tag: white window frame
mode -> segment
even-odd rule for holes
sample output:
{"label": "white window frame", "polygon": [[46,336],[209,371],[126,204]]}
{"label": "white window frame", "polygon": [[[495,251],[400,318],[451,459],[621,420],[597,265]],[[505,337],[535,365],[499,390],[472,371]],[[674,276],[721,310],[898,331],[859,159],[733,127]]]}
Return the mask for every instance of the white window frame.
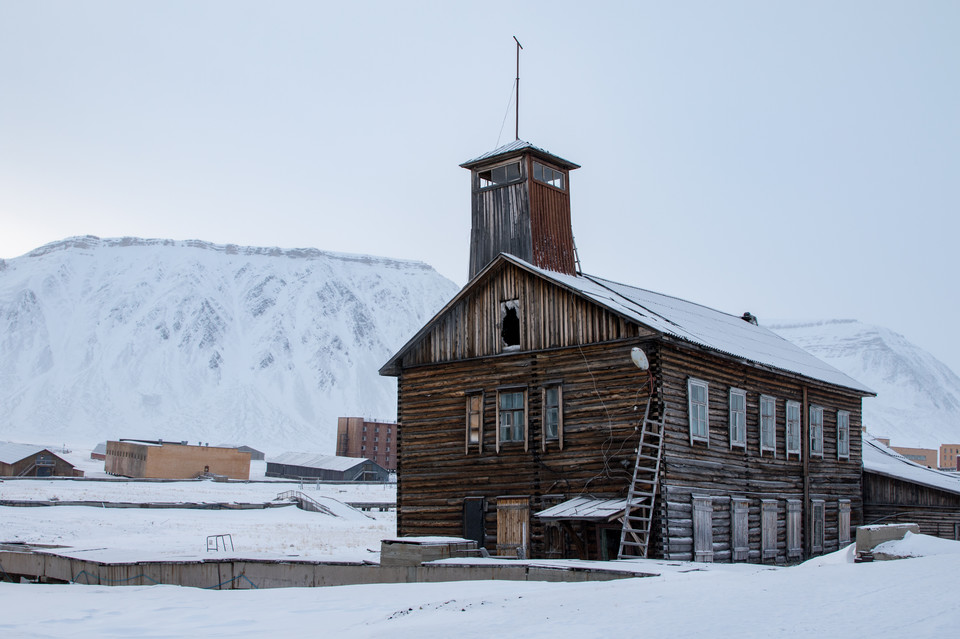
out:
{"label": "white window frame", "polygon": [[[498,390],[496,404],[496,451],[499,452],[502,444],[509,444],[518,443],[522,440],[517,439],[501,440],[501,402],[502,395],[509,393],[517,393],[522,394],[522,404],[523,420],[522,431],[523,433],[522,442],[524,446],[524,450],[528,450],[528,427],[529,421],[528,417],[529,411],[528,395],[526,387],[506,387]],[[511,412],[516,412],[517,409],[511,409]]]}
{"label": "white window frame", "polygon": [[[800,402],[790,400],[786,402],[786,430],[785,434],[786,444],[786,454],[788,458],[792,454],[796,455],[798,459],[802,457],[801,448],[802,407]],[[795,419],[791,419],[791,411],[795,411]]]}
{"label": "white window frame", "polygon": [[[699,442],[706,443],[709,447],[709,384],[705,381],[693,378],[688,378],[688,408],[690,443]],[[704,402],[694,402],[693,388],[703,388]],[[703,427],[703,433],[698,432],[701,430],[695,426],[702,421]]]}
{"label": "white window frame", "polygon": [[[736,388],[731,387],[729,393],[729,429],[730,449],[739,448],[746,449],[746,391]],[[738,397],[742,402],[742,408],[738,409],[734,409],[734,397]]]}
{"label": "white window frame", "polygon": [[849,429],[850,414],[848,411],[840,410],[837,413],[837,451],[838,459],[850,459],[850,427]]}
{"label": "white window frame", "polygon": [[809,432],[810,446],[810,457],[823,457],[823,449],[824,445],[823,436],[823,407],[812,405],[809,408]]}
{"label": "white window frame", "polygon": [[[760,453],[762,457],[763,452],[772,452],[774,457],[776,457],[776,398],[768,395],[761,395],[759,404],[760,440]],[[764,404],[769,404],[772,411],[765,421],[764,408]],[[769,421],[769,424],[764,422]]]}
{"label": "white window frame", "polygon": [[[542,450],[547,450],[547,443],[556,442],[560,450],[562,450],[564,437],[563,428],[563,396],[562,383],[558,382],[546,383],[542,388],[541,396],[542,426]],[[547,398],[548,392],[554,388],[557,393],[557,402],[556,406],[557,414],[557,421],[556,426],[557,432],[556,436],[548,437],[547,430],[549,419]]]}

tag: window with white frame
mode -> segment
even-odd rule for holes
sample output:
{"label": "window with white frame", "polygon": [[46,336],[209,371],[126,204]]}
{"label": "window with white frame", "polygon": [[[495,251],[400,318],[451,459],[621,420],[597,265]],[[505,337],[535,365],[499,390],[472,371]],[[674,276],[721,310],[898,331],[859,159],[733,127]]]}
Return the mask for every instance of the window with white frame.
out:
{"label": "window with white frame", "polygon": [[776,445],[776,400],[773,396],[762,395],[760,399],[760,446],[761,454],[765,451],[773,452],[775,457]]}
{"label": "window with white frame", "polygon": [[850,454],[849,431],[849,412],[845,411],[838,411],[837,416],[837,435],[838,459],[849,459]]}
{"label": "window with white frame", "polygon": [[545,451],[548,442],[558,442],[561,450],[563,446],[562,393],[562,386],[557,383],[545,386],[542,391],[543,421],[543,447]]}
{"label": "window with white frame", "polygon": [[689,422],[691,443],[698,441],[709,443],[708,404],[708,386],[707,382],[690,378],[688,382]]}
{"label": "window with white frame", "polygon": [[729,396],[729,427],[730,431],[729,435],[731,448],[737,447],[746,448],[746,392],[735,388],[731,388]]}
{"label": "window with white frame", "polygon": [[823,457],[823,408],[816,406],[811,406],[809,410],[810,448],[810,455]]}
{"label": "window with white frame", "polygon": [[497,408],[497,451],[499,451],[501,443],[516,442],[526,442],[526,389],[521,389],[499,390]]}
{"label": "window with white frame", "polygon": [[786,406],[786,450],[787,456],[795,454],[799,457],[801,454],[801,406],[799,402],[793,401],[787,401]]}

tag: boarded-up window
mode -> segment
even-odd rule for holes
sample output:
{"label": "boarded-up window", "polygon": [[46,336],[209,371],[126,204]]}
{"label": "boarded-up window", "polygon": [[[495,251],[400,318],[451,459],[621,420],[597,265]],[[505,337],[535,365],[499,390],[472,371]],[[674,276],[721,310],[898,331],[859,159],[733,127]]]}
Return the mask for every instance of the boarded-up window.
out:
{"label": "boarded-up window", "polygon": [[557,442],[561,450],[563,446],[563,422],[562,389],[561,384],[552,384],[544,387],[542,392],[543,428],[543,437],[542,448],[546,450],[548,442]]}
{"label": "boarded-up window", "polygon": [[749,500],[745,498],[733,497],[731,501],[731,525],[732,561],[746,561],[749,557]]}
{"label": "boarded-up window", "polygon": [[799,457],[801,453],[801,406],[799,402],[789,400],[786,404],[786,452],[787,456],[794,454]]}
{"label": "boarded-up window", "polygon": [[811,500],[811,532],[812,536],[811,545],[811,551],[814,555],[823,553],[824,539],[824,500]]}
{"label": "boarded-up window", "polygon": [[801,514],[801,501],[797,500],[787,500],[787,507],[786,533],[787,553],[788,559],[792,559],[801,558],[803,553],[802,547]]}
{"label": "boarded-up window", "polygon": [[708,384],[703,381],[690,378],[688,382],[688,397],[690,437],[690,442],[699,441],[709,443],[709,432],[708,415],[709,411],[708,398]]}
{"label": "boarded-up window", "polygon": [[851,505],[849,500],[841,499],[839,502],[839,507],[838,538],[840,545],[849,544],[851,540]]}
{"label": "boarded-up window", "polygon": [[773,452],[775,457],[776,445],[776,401],[774,397],[762,395],[760,399],[760,446],[761,454],[765,451]]}
{"label": "boarded-up window", "polygon": [[471,448],[478,452],[482,452],[482,422],[483,400],[483,393],[477,392],[467,394],[466,399],[466,437],[465,452],[469,453]]}
{"label": "boarded-up window", "polygon": [[811,406],[809,410],[810,448],[810,453],[811,457],[816,456],[823,457],[823,408],[816,406]]}
{"label": "boarded-up window", "polygon": [[745,391],[731,387],[729,397],[729,418],[730,440],[730,448],[737,447],[745,448],[746,444],[746,395]]}
{"label": "boarded-up window", "polygon": [[713,557],[713,511],[712,498],[708,496],[693,495],[693,523],[694,545],[694,561],[713,562]]}
{"label": "boarded-up window", "polygon": [[850,454],[849,435],[849,412],[845,411],[838,411],[837,416],[837,433],[838,459],[849,459]]}
{"label": "boarded-up window", "polygon": [[497,551],[498,555],[529,558],[529,517],[530,513],[529,502],[529,497],[524,496],[497,497]]}
{"label": "boarded-up window", "polygon": [[762,559],[765,560],[777,557],[777,539],[778,509],[776,500],[762,500],[761,505],[761,537]]}

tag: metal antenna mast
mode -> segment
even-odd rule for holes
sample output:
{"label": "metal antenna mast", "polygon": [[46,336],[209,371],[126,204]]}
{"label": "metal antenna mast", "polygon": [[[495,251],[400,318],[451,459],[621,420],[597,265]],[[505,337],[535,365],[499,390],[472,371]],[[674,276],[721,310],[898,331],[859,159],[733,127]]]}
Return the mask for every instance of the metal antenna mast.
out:
{"label": "metal antenna mast", "polygon": [[520,51],[523,47],[515,36],[513,36],[517,46],[516,55],[516,65],[517,69],[516,74],[516,103],[515,126],[515,139],[519,141],[519,85],[520,77],[519,78],[520,69],[519,63],[520,57]]}

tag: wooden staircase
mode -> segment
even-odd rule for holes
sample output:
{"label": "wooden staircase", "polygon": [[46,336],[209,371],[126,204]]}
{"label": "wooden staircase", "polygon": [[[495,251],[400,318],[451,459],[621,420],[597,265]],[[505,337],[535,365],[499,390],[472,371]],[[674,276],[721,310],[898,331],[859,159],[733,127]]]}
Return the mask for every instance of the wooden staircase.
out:
{"label": "wooden staircase", "polygon": [[618,559],[625,559],[633,557],[647,557],[650,542],[662,449],[663,423],[648,418],[650,406],[648,401],[643,417],[639,442],[636,450],[637,454],[632,480],[629,488],[623,517]]}

